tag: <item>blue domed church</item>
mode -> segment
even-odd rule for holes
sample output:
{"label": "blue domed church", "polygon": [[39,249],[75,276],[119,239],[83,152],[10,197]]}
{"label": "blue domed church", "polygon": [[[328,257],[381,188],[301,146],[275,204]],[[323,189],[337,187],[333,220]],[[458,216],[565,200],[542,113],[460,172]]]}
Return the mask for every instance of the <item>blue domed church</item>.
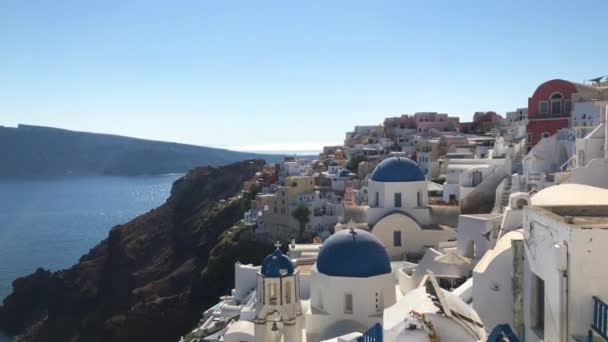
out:
{"label": "blue domed church", "polygon": [[326,240],[321,247],[316,263],[311,271],[310,286],[310,305],[306,313],[306,322],[307,334],[311,340],[318,341],[355,331],[361,332],[382,321],[382,314],[384,309],[394,304],[396,300],[395,281],[391,271],[390,258],[382,242],[372,234],[362,229],[349,228],[335,233]]}
{"label": "blue domed church", "polygon": [[302,340],[303,319],[300,295],[300,278],[299,271],[295,269],[291,260],[279,250],[279,243],[276,250],[264,259],[260,271],[257,275],[256,298],[256,309],[254,323],[256,341],[273,341],[278,340],[298,342]]}
{"label": "blue domed church", "polygon": [[404,157],[392,157],[384,160],[378,164],[369,177],[367,189],[368,193],[367,222],[371,229],[371,233],[383,243],[389,255],[392,260],[405,260],[408,255],[421,255],[428,246],[433,246],[440,241],[446,241],[456,237],[456,233],[449,229],[433,224],[428,203],[428,185],[423,172],[416,162]]}

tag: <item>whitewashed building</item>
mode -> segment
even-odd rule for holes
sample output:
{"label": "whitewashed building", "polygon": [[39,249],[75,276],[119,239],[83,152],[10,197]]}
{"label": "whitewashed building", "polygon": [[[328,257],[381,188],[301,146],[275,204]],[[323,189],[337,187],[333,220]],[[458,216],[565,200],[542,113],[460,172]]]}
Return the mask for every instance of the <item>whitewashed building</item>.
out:
{"label": "whitewashed building", "polygon": [[455,232],[448,227],[435,224],[431,218],[428,202],[428,184],[423,173],[416,163],[408,158],[392,157],[384,160],[376,167],[370,176],[367,189],[368,195],[367,222],[371,229],[372,234],[379,238],[386,247],[391,258],[395,260],[403,260],[409,255],[422,255],[427,248],[435,246],[439,242],[455,238]]}

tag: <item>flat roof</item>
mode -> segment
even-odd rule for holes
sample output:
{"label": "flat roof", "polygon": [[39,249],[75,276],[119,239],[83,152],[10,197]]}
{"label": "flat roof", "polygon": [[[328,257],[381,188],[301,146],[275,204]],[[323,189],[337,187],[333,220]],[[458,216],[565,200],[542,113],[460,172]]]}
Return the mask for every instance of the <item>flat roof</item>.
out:
{"label": "flat roof", "polygon": [[589,209],[589,207],[558,207],[550,208],[534,207],[524,208],[526,209],[541,212],[545,215],[553,218],[554,220],[561,221],[575,228],[588,229],[595,228],[604,229],[608,228],[608,214],[604,215],[600,215],[608,212],[608,207],[599,207],[601,214],[599,215],[594,213],[593,209]]}

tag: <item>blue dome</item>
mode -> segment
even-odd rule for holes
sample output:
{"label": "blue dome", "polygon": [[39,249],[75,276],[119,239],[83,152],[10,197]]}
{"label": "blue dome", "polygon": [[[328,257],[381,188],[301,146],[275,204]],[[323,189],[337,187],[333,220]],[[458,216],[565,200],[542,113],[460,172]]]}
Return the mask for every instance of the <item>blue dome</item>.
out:
{"label": "blue dome", "polygon": [[335,161],[331,161],[329,164],[329,166],[338,166],[338,163]]}
{"label": "blue dome", "polygon": [[344,169],[340,171],[339,176],[342,177],[349,177],[350,175],[350,171],[345,169]]}
{"label": "blue dome", "polygon": [[419,167],[417,163],[408,158],[402,157],[392,157],[384,160],[379,164],[375,168],[371,175],[371,180],[379,182],[404,182],[425,181],[425,175]]}
{"label": "blue dome", "polygon": [[290,259],[285,255],[277,248],[273,253],[265,258],[262,264],[261,270],[261,274],[265,277],[280,277],[289,275],[293,275],[294,271],[293,265]]}
{"label": "blue dome", "polygon": [[369,232],[359,229],[345,229],[334,234],[327,239],[323,244],[319,253],[316,265],[318,272],[329,276],[365,278],[390,273],[391,271],[390,260],[385,247],[378,239]]}

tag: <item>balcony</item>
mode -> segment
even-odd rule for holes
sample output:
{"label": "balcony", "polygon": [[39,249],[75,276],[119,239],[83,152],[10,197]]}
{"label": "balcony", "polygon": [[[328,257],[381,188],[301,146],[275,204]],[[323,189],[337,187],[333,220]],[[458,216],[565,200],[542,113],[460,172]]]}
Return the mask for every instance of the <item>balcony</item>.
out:
{"label": "balcony", "polygon": [[608,341],[608,304],[607,304],[597,297],[593,295],[592,301],[593,299],[593,318],[591,328],[588,333],[587,340],[589,342],[594,341],[594,334],[599,335],[604,341]]}
{"label": "balcony", "polygon": [[534,114],[529,116],[528,120],[545,119],[566,118],[570,119],[570,112],[564,112],[560,113],[553,113],[555,114],[549,113],[540,113]]}

